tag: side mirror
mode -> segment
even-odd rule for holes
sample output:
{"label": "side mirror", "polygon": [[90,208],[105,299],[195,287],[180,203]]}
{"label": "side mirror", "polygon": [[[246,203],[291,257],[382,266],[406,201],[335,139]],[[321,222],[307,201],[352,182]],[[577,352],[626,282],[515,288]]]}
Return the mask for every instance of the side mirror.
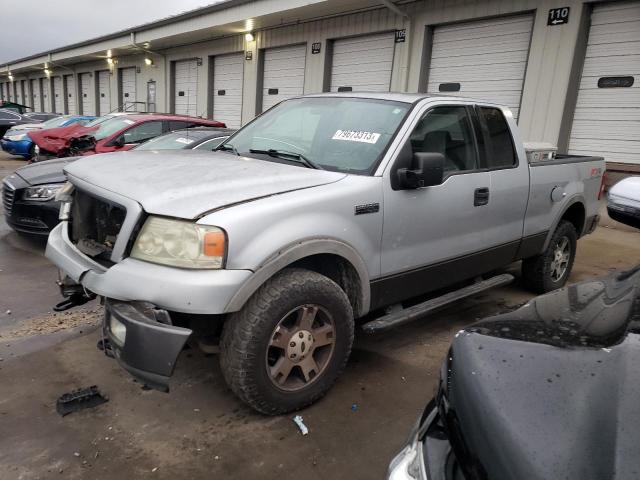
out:
{"label": "side mirror", "polygon": [[413,154],[412,168],[401,168],[397,170],[398,182],[402,189],[414,189],[442,184],[444,175],[444,156],[439,153],[431,153],[417,152]]}
{"label": "side mirror", "polygon": [[120,136],[116,138],[111,141],[111,146],[118,148],[120,148],[124,147],[125,143],[125,140],[123,135]]}

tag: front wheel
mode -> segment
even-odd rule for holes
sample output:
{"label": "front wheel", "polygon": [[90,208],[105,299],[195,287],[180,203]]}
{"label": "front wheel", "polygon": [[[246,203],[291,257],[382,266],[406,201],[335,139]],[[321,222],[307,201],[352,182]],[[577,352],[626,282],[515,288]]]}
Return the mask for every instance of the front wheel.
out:
{"label": "front wheel", "polygon": [[525,285],[536,293],[545,293],[564,286],[571,272],[575,257],[577,244],[577,234],[574,226],[570,222],[562,220],[559,224],[552,236],[546,249],[540,255],[523,260],[522,267],[522,274]]}
{"label": "front wheel", "polygon": [[344,368],[350,354],[354,333],[353,311],[345,292],[334,282],[321,274],[301,269],[286,269],[275,276],[259,289],[240,311],[230,316],[224,326],[221,341],[221,367],[227,383],[238,397],[255,409],[266,414],[281,414],[302,408],[315,402],[328,391]]}

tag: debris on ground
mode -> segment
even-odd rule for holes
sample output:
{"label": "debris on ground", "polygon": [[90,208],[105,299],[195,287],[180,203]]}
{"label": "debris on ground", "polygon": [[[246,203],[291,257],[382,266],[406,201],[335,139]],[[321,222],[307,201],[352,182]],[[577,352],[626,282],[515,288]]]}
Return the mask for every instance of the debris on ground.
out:
{"label": "debris on ground", "polygon": [[52,313],[31,319],[23,323],[16,329],[3,334],[3,338],[10,339],[30,336],[35,335],[49,334],[78,327],[89,327],[98,325],[102,318],[103,314],[103,310],[100,306],[92,309],[82,309],[60,313]]}
{"label": "debris on ground", "polygon": [[308,434],[308,429],[306,425],[305,425],[303,421],[303,417],[299,415],[296,415],[293,419],[294,423],[296,423],[296,424],[300,430],[300,431],[303,436]]}
{"label": "debris on ground", "polygon": [[11,310],[6,310],[6,312],[4,312],[8,315],[11,315],[12,311],[11,313]]}
{"label": "debris on ground", "polygon": [[354,404],[352,404],[351,409],[353,412],[354,410],[354,412],[358,410],[358,406],[355,402]]}
{"label": "debris on ground", "polygon": [[92,408],[107,402],[109,401],[101,393],[96,385],[66,393],[59,397],[56,403],[56,410],[61,416],[65,416],[73,412],[88,408]]}

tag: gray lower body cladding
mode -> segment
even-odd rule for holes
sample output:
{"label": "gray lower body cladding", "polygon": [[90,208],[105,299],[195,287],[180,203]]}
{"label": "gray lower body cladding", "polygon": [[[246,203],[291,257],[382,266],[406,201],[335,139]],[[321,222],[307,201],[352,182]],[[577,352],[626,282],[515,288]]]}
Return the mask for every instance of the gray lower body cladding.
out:
{"label": "gray lower body cladding", "polygon": [[[192,331],[188,329],[171,325],[169,316],[166,310],[158,309],[153,305],[145,302],[124,302],[107,299],[105,305],[105,314],[103,324],[103,338],[108,341],[110,352],[122,367],[147,386],[163,391],[169,391],[169,379],[173,372],[177,359]],[[115,332],[116,328],[120,330],[120,336]]]}

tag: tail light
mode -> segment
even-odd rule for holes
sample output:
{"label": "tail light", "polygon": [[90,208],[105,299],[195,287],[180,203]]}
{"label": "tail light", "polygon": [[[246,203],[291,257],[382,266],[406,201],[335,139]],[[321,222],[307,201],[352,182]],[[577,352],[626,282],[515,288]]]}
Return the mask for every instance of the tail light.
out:
{"label": "tail light", "polygon": [[606,169],[602,176],[598,196],[598,200],[601,200],[603,197],[605,192],[606,184],[606,175],[607,177]]}

